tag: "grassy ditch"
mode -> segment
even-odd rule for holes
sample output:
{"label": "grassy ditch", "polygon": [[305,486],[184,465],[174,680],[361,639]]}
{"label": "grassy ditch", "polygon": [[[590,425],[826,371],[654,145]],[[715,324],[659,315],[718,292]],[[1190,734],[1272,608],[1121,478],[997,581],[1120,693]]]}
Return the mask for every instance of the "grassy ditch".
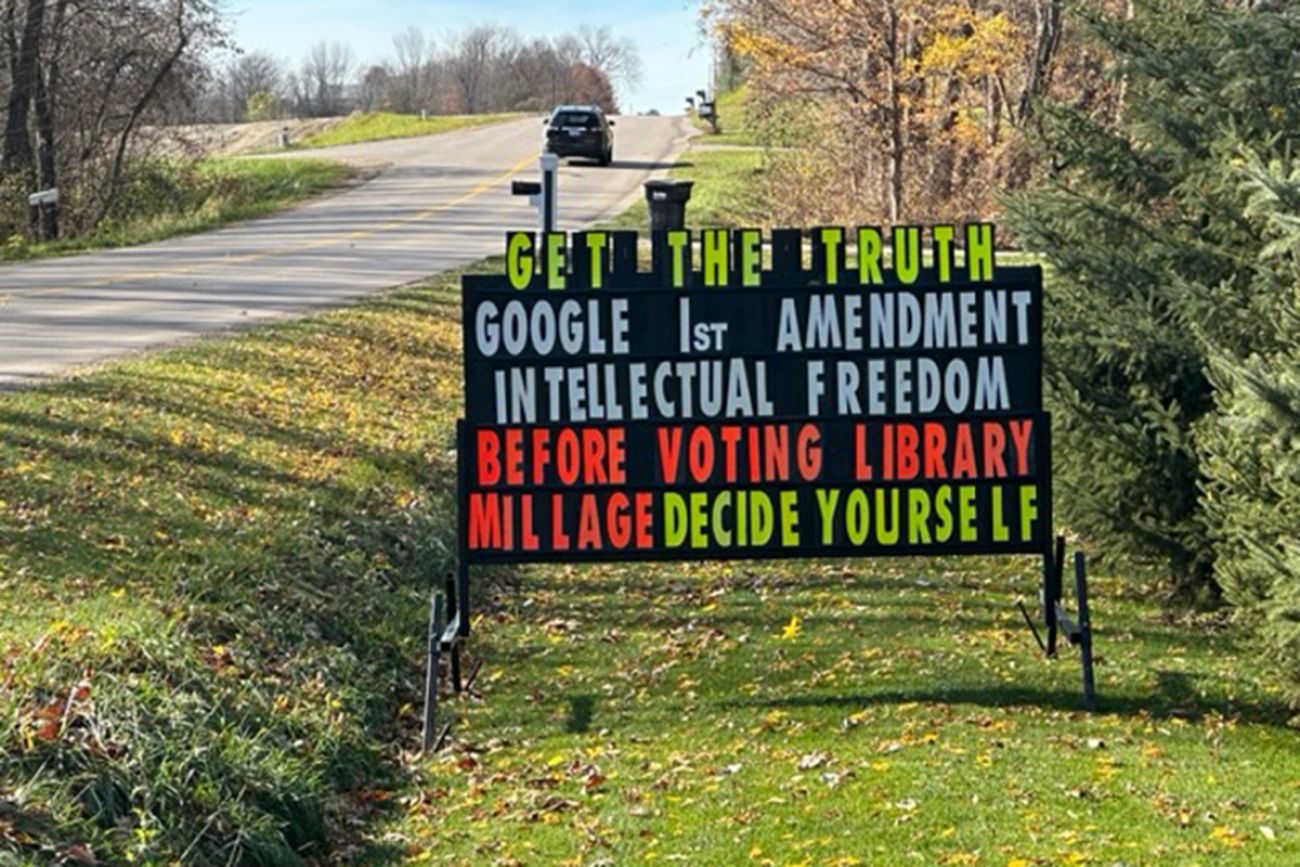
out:
{"label": "grassy ditch", "polygon": [[230,223],[265,216],[342,185],[354,177],[355,170],[341,164],[315,159],[285,160],[210,159],[191,165],[163,161],[139,166],[132,170],[113,215],[90,233],[53,242],[33,243],[21,235],[8,239],[0,249],[0,261],[25,260],[141,244],[215,229]]}
{"label": "grassy ditch", "polygon": [[500,123],[521,118],[522,114],[492,114],[431,116],[425,119],[418,116],[383,112],[374,112],[351,116],[326,131],[310,136],[295,144],[297,148],[319,148],[376,141],[434,135],[472,127]]}
{"label": "grassy ditch", "polygon": [[345,852],[354,819],[385,781],[402,735],[416,721],[427,591],[447,567],[453,523],[451,425],[459,404],[457,277],[448,276],[358,307],[138,360],[40,389],[0,395],[0,742],[0,860],[83,860],[89,853],[102,862],[292,864]]}

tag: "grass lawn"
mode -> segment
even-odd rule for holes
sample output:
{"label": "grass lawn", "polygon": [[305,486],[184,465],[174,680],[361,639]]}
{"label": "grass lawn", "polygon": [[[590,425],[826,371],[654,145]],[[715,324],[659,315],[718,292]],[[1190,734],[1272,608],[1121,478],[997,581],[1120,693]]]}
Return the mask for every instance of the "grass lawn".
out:
{"label": "grass lawn", "polygon": [[384,831],[384,852],[402,851],[439,864],[623,864],[642,863],[814,865],[885,864],[1300,864],[1300,734],[1285,727],[1287,712],[1259,682],[1250,655],[1228,635],[1197,623],[1166,623],[1157,608],[1116,578],[1094,586],[1102,708],[1093,715],[1082,708],[1076,655],[1044,662],[1013,604],[1035,592],[1034,564],[1028,561],[938,560],[532,569],[504,581],[479,626],[474,648],[487,660],[480,700],[461,701],[455,747],[427,764],[424,782],[409,791]]}
{"label": "grass lawn", "polygon": [[520,114],[496,114],[431,116],[423,120],[419,116],[382,112],[374,112],[350,117],[328,130],[295,143],[296,148],[318,148],[383,140],[440,134],[460,129],[515,120],[525,116]]}
{"label": "grass lawn", "polygon": [[215,229],[227,224],[267,215],[337,187],[355,177],[355,170],[342,164],[313,159],[285,160],[256,160],[229,158],[206,160],[190,168],[163,164],[139,172],[129,193],[140,205],[123,217],[111,218],[90,235],[48,243],[29,243],[23,238],[12,239],[0,247],[0,261],[26,260],[94,250],[136,245]]}

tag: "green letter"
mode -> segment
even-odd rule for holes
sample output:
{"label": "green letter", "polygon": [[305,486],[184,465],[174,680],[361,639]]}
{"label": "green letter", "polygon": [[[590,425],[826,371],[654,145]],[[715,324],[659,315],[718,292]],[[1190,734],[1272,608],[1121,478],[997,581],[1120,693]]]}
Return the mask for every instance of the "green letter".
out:
{"label": "green letter", "polygon": [[587,235],[587,243],[590,254],[591,289],[603,289],[604,256],[606,251],[608,238],[605,232],[592,232]]}
{"label": "green letter", "polygon": [[893,268],[901,283],[910,285],[916,282],[919,276],[921,267],[920,232],[919,227],[900,226],[893,229]]}
{"label": "green letter", "polygon": [[664,512],[664,543],[666,547],[673,548],[680,547],[685,540],[687,531],[687,510],[685,502],[681,495],[669,492],[664,494],[663,500]]}
{"label": "green letter", "polygon": [[724,286],[728,283],[729,260],[729,234],[727,230],[719,229],[713,229],[704,231],[703,242],[703,268],[705,285],[709,287],[719,287]]}
{"label": "green letter", "polygon": [[834,489],[817,489],[816,494],[822,526],[822,533],[823,545],[829,546],[833,544],[834,538],[834,529],[833,524],[841,491]]}
{"label": "green letter", "polygon": [[880,230],[874,227],[863,227],[858,230],[858,246],[859,280],[862,285],[882,285],[884,281],[880,263],[883,252],[883,242]]}
{"label": "green letter", "polygon": [[783,547],[797,547],[800,542],[800,535],[798,529],[798,513],[797,509],[799,496],[797,491],[783,491],[780,495],[782,542]]}
{"label": "green letter", "polygon": [[678,230],[667,232],[667,242],[672,254],[672,288],[685,288],[686,273],[685,252],[690,242],[689,232]]}
{"label": "green letter", "polygon": [[980,223],[967,226],[966,257],[970,281],[990,281],[994,279],[996,260],[995,231],[992,224]]}
{"label": "green letter", "polygon": [[829,287],[838,285],[840,278],[839,269],[840,251],[844,236],[844,229],[831,227],[820,229],[820,237],[825,258],[825,285]]}
{"label": "green letter", "polygon": [[551,233],[546,236],[546,265],[548,289],[554,290],[565,289],[567,284],[565,269],[566,264],[567,236],[563,233]]}
{"label": "green letter", "polygon": [[740,234],[740,248],[739,252],[741,277],[743,286],[749,288],[761,286],[761,254],[762,234],[755,230],[742,230]]}
{"label": "green letter", "polygon": [[1021,541],[1030,541],[1033,537],[1033,525],[1038,520],[1037,495],[1037,487],[1033,485],[1021,486],[1020,497]]}
{"label": "green letter", "polygon": [[534,262],[532,253],[534,245],[533,237],[529,233],[519,232],[511,234],[508,242],[507,263],[507,272],[512,287],[518,290],[524,290],[529,286],[533,272]]}
{"label": "green letter", "polygon": [[934,245],[934,257],[939,282],[946,283],[951,282],[951,270],[953,259],[952,243],[955,232],[954,227],[950,225],[937,225],[932,230]]}

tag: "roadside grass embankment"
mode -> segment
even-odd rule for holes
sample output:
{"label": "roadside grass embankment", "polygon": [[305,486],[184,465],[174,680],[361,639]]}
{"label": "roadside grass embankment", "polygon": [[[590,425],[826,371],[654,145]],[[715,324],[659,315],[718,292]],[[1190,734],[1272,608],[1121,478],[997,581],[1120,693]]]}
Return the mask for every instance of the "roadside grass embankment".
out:
{"label": "roadside grass embankment", "polygon": [[19,261],[136,245],[212,230],[234,222],[266,216],[343,185],[356,177],[356,170],[345,165],[317,159],[263,160],[215,158],[189,165],[165,160],[134,167],[112,216],[90,233],[51,242],[32,242],[19,235],[7,240],[0,250],[0,261]]}
{"label": "roadside grass embankment", "polygon": [[389,775],[400,737],[416,721],[427,593],[447,567],[454,536],[452,425],[459,403],[458,279],[451,275],[342,311],[205,342],[27,391],[0,394],[0,747],[0,863],[97,860],[101,863],[288,864],[344,854],[354,821]]}
{"label": "roadside grass embankment", "polygon": [[527,115],[515,113],[433,116],[427,118],[386,112],[374,112],[349,117],[326,131],[305,138],[293,145],[295,149],[323,148],[342,145],[440,134],[462,129],[517,120]]}

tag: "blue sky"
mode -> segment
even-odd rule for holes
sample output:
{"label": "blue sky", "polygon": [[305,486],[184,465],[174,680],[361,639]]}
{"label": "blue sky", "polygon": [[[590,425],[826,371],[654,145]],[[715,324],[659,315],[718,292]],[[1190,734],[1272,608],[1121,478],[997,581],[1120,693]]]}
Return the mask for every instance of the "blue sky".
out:
{"label": "blue sky", "polygon": [[645,72],[639,87],[620,96],[624,110],[644,111],[654,107],[665,113],[680,113],[686,95],[707,85],[711,55],[700,37],[696,0],[482,0],[459,2],[448,0],[238,0],[226,0],[235,39],[244,50],[265,50],[296,63],[312,44],[322,40],[349,42],[358,61],[376,61],[392,55],[392,37],[410,25],[420,26],[429,36],[444,39],[477,23],[493,23],[511,27],[524,35],[553,35],[577,28],[580,24],[609,24],[618,35],[632,39],[639,47]]}

